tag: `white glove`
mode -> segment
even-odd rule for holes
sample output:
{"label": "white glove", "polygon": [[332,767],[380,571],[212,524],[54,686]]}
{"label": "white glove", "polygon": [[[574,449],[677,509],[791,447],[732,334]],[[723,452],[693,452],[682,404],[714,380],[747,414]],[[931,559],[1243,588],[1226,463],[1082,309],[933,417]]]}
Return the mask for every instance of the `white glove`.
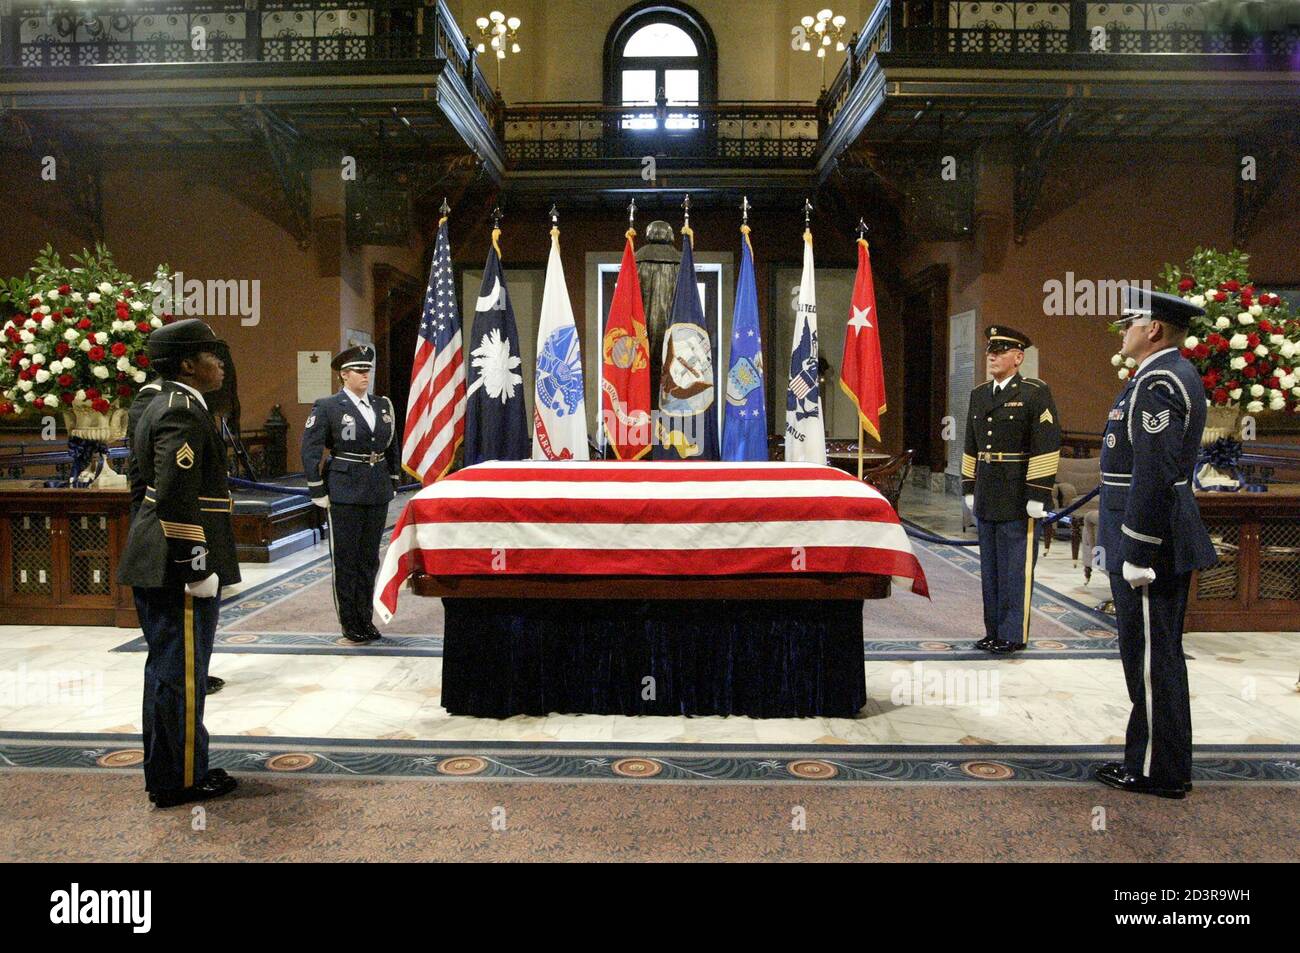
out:
{"label": "white glove", "polygon": [[313,498],[312,501],[315,505],[324,509],[330,509],[330,501],[328,496],[319,497]]}
{"label": "white glove", "polygon": [[974,508],[974,494],[968,494],[964,496],[964,502],[968,510],[973,514]]}
{"label": "white glove", "polygon": [[1123,578],[1134,588],[1146,586],[1155,581],[1156,577],[1155,571],[1148,567],[1139,567],[1125,560],[1122,567]]}
{"label": "white glove", "polygon": [[209,575],[201,580],[185,584],[186,593],[195,598],[213,598],[219,594],[219,579],[215,573]]}
{"label": "white glove", "polygon": [[1028,516],[1035,519],[1043,519],[1046,515],[1046,511],[1044,505],[1039,501],[1031,500],[1027,501],[1026,508]]}

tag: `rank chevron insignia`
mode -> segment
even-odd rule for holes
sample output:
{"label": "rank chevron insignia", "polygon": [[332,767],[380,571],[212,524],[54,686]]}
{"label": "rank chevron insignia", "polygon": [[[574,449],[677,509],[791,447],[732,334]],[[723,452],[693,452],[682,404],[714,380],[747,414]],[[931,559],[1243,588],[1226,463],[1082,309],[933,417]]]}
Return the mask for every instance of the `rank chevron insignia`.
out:
{"label": "rank chevron insignia", "polygon": [[1159,433],[1167,427],[1170,421],[1170,411],[1167,409],[1153,415],[1145,411],[1141,413],[1143,429],[1147,432],[1152,434]]}
{"label": "rank chevron insignia", "polygon": [[1039,422],[1044,423],[1053,423],[1053,418],[1050,409],[1044,409],[1039,418]]}
{"label": "rank chevron insignia", "polygon": [[190,469],[194,465],[195,459],[194,452],[187,441],[176,451],[176,462],[179,467],[183,469]]}

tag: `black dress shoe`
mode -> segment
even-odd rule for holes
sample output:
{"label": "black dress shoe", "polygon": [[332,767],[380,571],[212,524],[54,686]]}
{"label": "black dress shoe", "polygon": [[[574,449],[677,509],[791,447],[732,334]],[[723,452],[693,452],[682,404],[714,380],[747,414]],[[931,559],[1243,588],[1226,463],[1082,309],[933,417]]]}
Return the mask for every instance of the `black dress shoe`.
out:
{"label": "black dress shoe", "polygon": [[364,643],[372,641],[371,636],[361,629],[345,628],[342,634],[344,638],[352,642],[359,643]]}
{"label": "black dress shoe", "polygon": [[206,695],[212,695],[220,691],[225,685],[225,681],[218,677],[208,675],[206,685]]}
{"label": "black dress shoe", "polygon": [[973,648],[980,650],[989,651],[998,640],[997,636],[987,636],[973,644]]}
{"label": "black dress shoe", "polygon": [[148,795],[157,808],[167,808],[189,803],[213,799],[229,793],[237,787],[238,781],[219,768],[209,772],[202,781],[192,786],[175,790],[155,792]]}
{"label": "black dress shoe", "polygon": [[1023,642],[1015,643],[1000,639],[996,639],[988,650],[996,654],[1011,654],[1015,652],[1022,651],[1027,647],[1027,643]]}
{"label": "black dress shoe", "polygon": [[[1108,762],[1099,767],[1096,772],[1099,780],[1101,780],[1103,772],[1117,782],[1127,773],[1123,762]],[[1193,790],[1193,784],[1190,780],[1182,783],[1184,791],[1189,792]],[[1103,781],[1103,783],[1111,783],[1111,781]]]}
{"label": "black dress shoe", "polygon": [[1184,782],[1172,787],[1161,786],[1144,776],[1128,771],[1124,766],[1111,763],[1099,768],[1095,777],[1104,784],[1117,789],[1134,793],[1150,794],[1169,799],[1184,799],[1188,789]]}
{"label": "black dress shoe", "polygon": [[383,639],[383,635],[372,622],[366,622],[363,627],[363,630],[368,634],[371,641]]}

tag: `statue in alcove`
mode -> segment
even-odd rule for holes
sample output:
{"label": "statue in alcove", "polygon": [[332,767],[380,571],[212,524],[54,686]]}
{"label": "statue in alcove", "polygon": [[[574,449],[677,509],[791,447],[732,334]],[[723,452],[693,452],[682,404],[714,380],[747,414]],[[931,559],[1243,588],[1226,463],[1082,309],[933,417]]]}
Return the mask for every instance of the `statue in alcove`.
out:
{"label": "statue in alcove", "polygon": [[651,360],[651,395],[654,402],[658,400],[664,338],[670,319],[677,277],[681,260],[681,251],[675,246],[673,227],[665,221],[653,221],[646,228],[646,243],[636,251],[638,277],[641,285]]}

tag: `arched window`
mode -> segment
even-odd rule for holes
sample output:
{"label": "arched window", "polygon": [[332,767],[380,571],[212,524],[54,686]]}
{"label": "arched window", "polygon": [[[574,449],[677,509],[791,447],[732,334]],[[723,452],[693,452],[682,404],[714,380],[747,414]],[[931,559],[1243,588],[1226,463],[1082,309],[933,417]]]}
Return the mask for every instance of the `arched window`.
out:
{"label": "arched window", "polygon": [[700,128],[699,118],[688,111],[671,109],[715,102],[717,61],[715,40],[707,22],[686,4],[647,0],[628,9],[615,22],[608,33],[605,48],[605,100],[607,104],[650,107],[646,112],[625,118],[621,124],[623,129],[656,129],[660,123],[653,110],[661,93],[666,100],[669,110],[664,120],[664,128],[679,130]]}

